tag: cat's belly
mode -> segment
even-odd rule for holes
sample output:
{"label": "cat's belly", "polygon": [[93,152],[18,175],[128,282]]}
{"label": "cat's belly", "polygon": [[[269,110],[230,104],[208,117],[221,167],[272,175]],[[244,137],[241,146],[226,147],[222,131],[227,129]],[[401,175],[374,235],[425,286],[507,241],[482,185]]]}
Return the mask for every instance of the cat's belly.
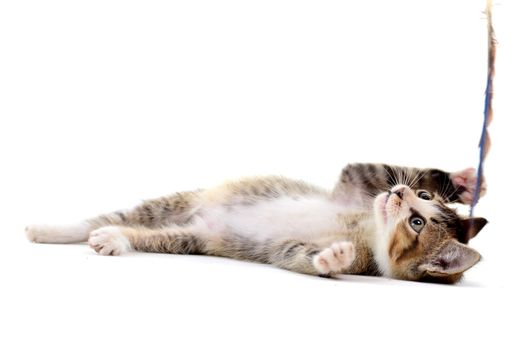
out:
{"label": "cat's belly", "polygon": [[247,236],[258,240],[271,238],[316,236],[321,234],[337,232],[344,229],[338,221],[338,215],[351,210],[324,197],[311,197],[296,199],[289,197],[275,199],[265,200],[252,204],[237,204],[228,206],[220,205],[204,206],[198,215],[212,234],[234,234]]}

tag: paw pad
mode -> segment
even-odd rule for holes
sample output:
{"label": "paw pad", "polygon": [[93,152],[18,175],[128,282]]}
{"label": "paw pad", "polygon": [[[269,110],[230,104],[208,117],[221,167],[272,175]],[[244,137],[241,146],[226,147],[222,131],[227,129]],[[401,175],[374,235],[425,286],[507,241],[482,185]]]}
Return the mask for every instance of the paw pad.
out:
{"label": "paw pad", "polygon": [[325,275],[334,273],[338,273],[349,267],[355,259],[355,248],[352,242],[344,241],[346,242],[341,242],[333,243],[330,247],[326,248],[316,255],[314,256],[313,263],[318,272]]}
{"label": "paw pad", "polygon": [[98,253],[101,255],[119,255],[123,254],[132,250],[130,242],[123,234],[119,228],[114,226],[106,226],[93,231],[90,233],[88,241],[89,245]]}

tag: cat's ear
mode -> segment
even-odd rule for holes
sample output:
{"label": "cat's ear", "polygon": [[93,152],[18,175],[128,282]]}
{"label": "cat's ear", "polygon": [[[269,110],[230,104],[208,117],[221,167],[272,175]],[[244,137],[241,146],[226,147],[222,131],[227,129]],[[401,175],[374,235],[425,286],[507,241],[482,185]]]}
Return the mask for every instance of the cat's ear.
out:
{"label": "cat's ear", "polygon": [[472,267],[480,260],[481,256],[477,251],[465,245],[458,242],[454,239],[451,239],[428,261],[419,266],[419,269],[428,273],[429,275],[438,277],[451,275],[460,274]]}
{"label": "cat's ear", "polygon": [[458,240],[462,243],[468,243],[468,241],[476,236],[480,231],[488,222],[485,218],[477,217],[462,219],[461,222],[462,226],[460,231],[457,232]]}

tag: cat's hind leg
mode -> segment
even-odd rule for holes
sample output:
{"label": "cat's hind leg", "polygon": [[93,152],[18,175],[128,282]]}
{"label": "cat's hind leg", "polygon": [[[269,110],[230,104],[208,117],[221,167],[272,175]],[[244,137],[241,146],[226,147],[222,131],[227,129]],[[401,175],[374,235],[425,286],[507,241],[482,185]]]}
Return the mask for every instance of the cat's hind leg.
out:
{"label": "cat's hind leg", "polygon": [[143,226],[152,228],[175,224],[182,225],[189,223],[193,220],[194,214],[199,207],[201,199],[201,191],[192,191],[190,192],[181,192],[168,196],[145,201],[139,205],[129,210],[122,210],[98,216],[73,225],[31,225],[26,228],[26,236],[30,241],[38,243],[71,243],[84,242],[88,240],[90,232],[99,228],[106,226]]}
{"label": "cat's hind leg", "polygon": [[134,250],[138,251],[158,253],[185,254],[208,254],[208,243],[213,239],[206,234],[201,229],[199,224],[192,224],[187,226],[179,226],[175,225],[157,228],[152,228],[137,226],[133,227],[121,226],[105,226],[92,231],[89,235],[88,244],[97,252],[102,255],[121,255]]}
{"label": "cat's hind leg", "polygon": [[132,224],[128,214],[120,211],[102,215],[97,217],[73,224],[65,225],[33,225],[27,226],[25,230],[26,236],[31,242],[40,243],[64,244],[86,242],[88,239],[90,232],[98,228],[109,225],[119,225]]}

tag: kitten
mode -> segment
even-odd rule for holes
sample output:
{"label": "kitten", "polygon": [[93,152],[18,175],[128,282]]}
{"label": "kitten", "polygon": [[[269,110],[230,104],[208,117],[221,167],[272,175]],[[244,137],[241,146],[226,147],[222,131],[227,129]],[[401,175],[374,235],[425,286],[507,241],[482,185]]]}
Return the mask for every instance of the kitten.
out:
{"label": "kitten", "polygon": [[[385,276],[400,279],[453,283],[459,280],[464,272],[480,260],[480,254],[466,245],[488,222],[482,218],[463,218],[445,204],[452,202],[471,204],[476,178],[474,168],[452,173],[434,169],[407,168],[378,164],[350,164],[345,167],[333,191],[329,192],[301,181],[295,181],[280,177],[262,177],[230,182],[213,189],[182,192],[148,201],[130,210],[113,212],[70,226],[29,226],[25,231],[30,241],[41,243],[71,243],[87,241],[92,248],[101,255],[118,255],[133,251],[184,254],[205,254],[268,263],[289,270],[312,275],[330,276],[341,273]],[[481,196],[486,191],[483,183]]]}

